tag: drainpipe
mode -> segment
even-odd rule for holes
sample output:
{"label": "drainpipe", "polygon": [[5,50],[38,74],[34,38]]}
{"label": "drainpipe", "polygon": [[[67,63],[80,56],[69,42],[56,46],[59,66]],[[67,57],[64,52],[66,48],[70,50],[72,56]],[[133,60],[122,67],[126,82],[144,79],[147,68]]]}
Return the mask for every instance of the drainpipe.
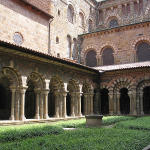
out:
{"label": "drainpipe", "polygon": [[50,18],[48,25],[48,54],[51,54],[51,38],[50,40],[51,35],[51,33],[50,35],[51,30],[50,26],[52,21],[53,21],[53,18]]}

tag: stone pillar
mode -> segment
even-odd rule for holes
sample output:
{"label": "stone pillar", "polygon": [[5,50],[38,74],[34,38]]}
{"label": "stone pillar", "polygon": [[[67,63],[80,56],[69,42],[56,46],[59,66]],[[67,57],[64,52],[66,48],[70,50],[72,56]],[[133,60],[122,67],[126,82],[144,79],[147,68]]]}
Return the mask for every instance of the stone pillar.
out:
{"label": "stone pillar", "polygon": [[135,115],[137,114],[136,109],[136,93],[134,92],[129,92],[130,102],[130,114]]}
{"label": "stone pillar", "polygon": [[74,108],[75,101],[75,97],[74,93],[71,93],[71,116],[74,117],[75,115],[74,109],[75,107]]}
{"label": "stone pillar", "polygon": [[25,116],[25,96],[26,88],[22,88],[20,91],[20,120],[22,120],[22,121],[26,119]]}
{"label": "stone pillar", "polygon": [[78,98],[78,116],[82,116],[81,111],[81,99],[82,93],[79,93]]}
{"label": "stone pillar", "polygon": [[59,117],[62,118],[63,116],[63,98],[62,94],[59,94]]}
{"label": "stone pillar", "polygon": [[117,114],[120,115],[121,114],[120,111],[120,93],[117,93]]}
{"label": "stone pillar", "polygon": [[43,103],[43,117],[44,119],[48,119],[49,118],[48,113],[48,96],[49,90],[44,90],[46,91],[43,91],[44,98]]}
{"label": "stone pillar", "polygon": [[95,94],[90,94],[89,97],[89,102],[90,100],[89,104],[90,102],[89,111],[90,109],[89,113],[92,114],[93,114],[93,95]]}
{"label": "stone pillar", "polygon": [[43,107],[44,103],[43,105],[44,101],[44,97],[43,93],[40,93],[39,97],[40,95],[39,102],[39,115],[40,113],[39,117],[40,115],[40,119],[44,119],[43,118],[44,111],[43,113],[44,109]]}
{"label": "stone pillar", "polygon": [[14,117],[15,109],[15,99],[16,89],[15,88],[11,88],[12,97],[11,98],[11,113],[10,120],[14,120],[15,116]]}
{"label": "stone pillar", "polygon": [[88,99],[88,96],[85,92],[84,97],[84,112],[85,110],[84,114],[87,115],[88,113],[87,103]]}
{"label": "stone pillar", "polygon": [[20,90],[16,90],[15,104],[15,120],[20,120],[20,101],[21,97]]}
{"label": "stone pillar", "polygon": [[118,12],[119,16],[122,16],[122,5],[120,3],[118,6]]}
{"label": "stone pillar", "polygon": [[74,106],[75,116],[78,116],[78,100],[79,96],[78,98],[78,93],[79,92],[75,93],[74,100]]}
{"label": "stone pillar", "polygon": [[143,106],[143,91],[140,91],[140,95],[139,93],[140,99],[140,107],[141,107],[140,111],[141,115],[144,115]]}
{"label": "stone pillar", "polygon": [[40,95],[40,91],[39,90],[35,90],[36,98],[36,106],[35,115],[35,119],[40,119],[39,111],[39,107]]}
{"label": "stone pillar", "polygon": [[59,118],[59,93],[58,92],[54,92],[55,98],[55,117],[58,118]]}
{"label": "stone pillar", "polygon": [[67,115],[66,110],[66,100],[67,92],[63,92],[62,97],[63,95],[62,99],[63,103],[63,115],[62,113],[64,119],[65,118],[66,118]]}
{"label": "stone pillar", "polygon": [[113,93],[111,91],[109,94],[109,114],[112,115],[113,115],[113,110],[114,106],[113,102],[114,104],[113,99]]}
{"label": "stone pillar", "polygon": [[137,115],[137,103],[136,90],[132,93],[133,106],[133,115]]}

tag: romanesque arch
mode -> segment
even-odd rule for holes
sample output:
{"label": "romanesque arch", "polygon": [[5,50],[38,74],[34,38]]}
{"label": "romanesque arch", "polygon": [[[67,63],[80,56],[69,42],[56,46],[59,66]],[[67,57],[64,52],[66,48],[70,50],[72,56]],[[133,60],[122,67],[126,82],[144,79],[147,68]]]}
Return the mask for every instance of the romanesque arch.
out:
{"label": "romanesque arch", "polygon": [[90,67],[94,67],[97,66],[97,62],[96,55],[97,55],[95,50],[93,49],[89,50],[86,52],[85,60],[86,62],[86,65]]}
{"label": "romanesque arch", "polygon": [[43,77],[38,73],[37,72],[33,72],[28,76],[27,81],[27,87],[28,87],[25,94],[25,115],[26,119],[37,119],[41,118],[43,114],[42,115],[43,109],[43,94],[42,92],[45,88],[45,81]]}
{"label": "romanesque arch", "polygon": [[113,65],[114,63],[114,51],[112,47],[104,47],[101,52],[102,58],[102,64],[105,65]]}
{"label": "romanesque arch", "polygon": [[50,81],[50,86],[49,84],[50,91],[48,97],[48,113],[49,117],[62,117],[62,105],[64,105],[63,101],[62,100],[62,95],[64,92],[64,84],[60,77],[58,76],[53,76]]}
{"label": "romanesque arch", "polygon": [[138,108],[140,112],[138,113],[143,114],[150,114],[150,108],[149,110],[150,106],[150,79],[146,79],[148,80],[144,80],[140,81],[138,85],[137,86],[137,94],[138,98],[137,96],[138,102]]}
{"label": "romanesque arch", "polygon": [[12,120],[16,119],[15,112],[19,108],[15,107],[15,105],[17,100],[16,95],[17,90],[21,87],[22,83],[20,74],[14,68],[10,67],[3,67],[0,73],[0,120],[7,120],[11,119]]}
{"label": "romanesque arch", "polygon": [[122,78],[112,81],[110,85],[111,85],[110,91],[113,91],[113,99],[115,99],[114,108],[115,113],[120,114],[120,113],[125,114],[134,113],[136,110],[136,101],[135,88],[135,84],[133,79],[131,78]]}
{"label": "romanesque arch", "polygon": [[136,48],[134,49],[136,49],[136,53],[137,61],[139,62],[146,61],[150,61],[150,43],[146,41],[140,41],[136,44]]}

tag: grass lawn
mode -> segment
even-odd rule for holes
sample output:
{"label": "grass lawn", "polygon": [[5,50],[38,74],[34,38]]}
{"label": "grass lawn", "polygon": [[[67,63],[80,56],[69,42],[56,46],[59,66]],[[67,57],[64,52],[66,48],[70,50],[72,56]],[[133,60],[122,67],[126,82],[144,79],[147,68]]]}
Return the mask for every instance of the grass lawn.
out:
{"label": "grass lawn", "polygon": [[[150,124],[150,117],[143,117],[139,118],[119,116],[112,117],[104,117],[104,125],[108,125],[116,123],[116,125],[112,128],[85,128],[85,119],[62,121],[56,123],[48,124],[43,124],[27,125],[8,127],[0,127],[0,150],[141,150],[150,143],[150,130],[141,130],[141,128],[134,130],[127,127],[123,127],[119,124],[127,124],[131,122],[136,125],[139,120],[143,122],[142,126],[147,128],[147,124]],[[76,127],[78,130],[68,131],[64,131],[61,127]],[[122,121],[126,119],[128,121]],[[144,123],[145,120],[145,125]]]}

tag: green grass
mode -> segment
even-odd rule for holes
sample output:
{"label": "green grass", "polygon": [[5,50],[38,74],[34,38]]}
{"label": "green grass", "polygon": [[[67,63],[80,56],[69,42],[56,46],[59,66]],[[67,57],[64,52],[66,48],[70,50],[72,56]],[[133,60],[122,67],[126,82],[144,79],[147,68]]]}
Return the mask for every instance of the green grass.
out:
{"label": "green grass", "polygon": [[[103,119],[104,126],[108,125],[115,124],[115,128],[85,128],[85,119],[72,120],[66,121],[61,121],[56,123],[46,124],[22,125],[22,126],[0,127],[0,150],[141,150],[150,143],[150,130],[143,130],[143,128],[150,129],[150,117],[143,117],[139,118],[123,116],[111,116],[105,117]],[[65,127],[74,127],[78,129],[71,131],[64,131],[62,128]],[[131,130],[131,124],[135,127],[139,126],[138,130]]]}
{"label": "green grass", "polygon": [[116,128],[120,128],[133,129],[146,130],[150,130],[150,117],[146,116],[148,117],[141,117],[134,120],[120,122],[115,125]]}
{"label": "green grass", "polygon": [[118,129],[107,129],[103,128],[99,129],[95,128],[94,129],[86,128],[88,129],[83,128],[75,131],[65,131],[64,133],[56,135],[51,135],[42,137],[38,137],[35,139],[27,139],[20,142],[9,143],[4,145],[2,143],[1,148],[1,150],[42,150],[92,150],[140,150],[146,146],[150,143],[150,134],[149,134],[145,131],[130,130]]}
{"label": "green grass", "polygon": [[56,135],[61,133],[65,131],[60,127],[56,126],[51,126],[47,124],[35,124],[33,125],[27,125],[17,126],[5,127],[1,127],[0,130],[0,143],[6,142],[19,141],[27,138],[31,138],[41,136],[52,134]]}
{"label": "green grass", "polygon": [[[85,128],[86,126],[86,119],[77,119],[77,120],[61,121],[60,121],[54,124],[60,127],[67,128]],[[114,124],[118,122],[126,120],[130,120],[135,119],[135,117],[125,116],[106,116],[108,117],[103,117],[103,125],[109,125]]]}

